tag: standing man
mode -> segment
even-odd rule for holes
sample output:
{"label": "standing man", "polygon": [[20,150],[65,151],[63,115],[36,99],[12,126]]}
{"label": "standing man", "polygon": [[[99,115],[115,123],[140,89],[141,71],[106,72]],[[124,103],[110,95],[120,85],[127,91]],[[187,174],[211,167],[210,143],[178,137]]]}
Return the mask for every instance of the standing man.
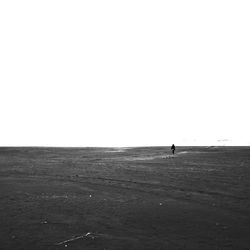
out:
{"label": "standing man", "polygon": [[172,153],[173,155],[175,151],[175,145],[173,143],[171,147]]}

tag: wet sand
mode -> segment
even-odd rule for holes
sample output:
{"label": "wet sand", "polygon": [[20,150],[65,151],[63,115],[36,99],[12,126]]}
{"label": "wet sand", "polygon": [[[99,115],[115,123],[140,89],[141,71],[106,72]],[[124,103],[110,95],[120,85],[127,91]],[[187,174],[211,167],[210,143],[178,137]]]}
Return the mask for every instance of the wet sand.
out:
{"label": "wet sand", "polygon": [[171,155],[169,147],[147,147],[143,148],[0,148],[0,249],[121,249],[250,249],[250,147],[177,147],[175,156]]}

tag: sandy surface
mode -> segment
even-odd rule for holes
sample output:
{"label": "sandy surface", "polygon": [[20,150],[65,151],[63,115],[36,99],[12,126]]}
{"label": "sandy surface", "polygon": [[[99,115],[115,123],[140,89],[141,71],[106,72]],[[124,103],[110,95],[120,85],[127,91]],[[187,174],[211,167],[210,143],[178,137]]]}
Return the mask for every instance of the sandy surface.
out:
{"label": "sandy surface", "polygon": [[244,147],[177,147],[177,154],[173,157],[170,153],[169,148],[159,147],[146,148],[0,148],[0,249],[121,249],[246,249],[250,249],[250,148]]}

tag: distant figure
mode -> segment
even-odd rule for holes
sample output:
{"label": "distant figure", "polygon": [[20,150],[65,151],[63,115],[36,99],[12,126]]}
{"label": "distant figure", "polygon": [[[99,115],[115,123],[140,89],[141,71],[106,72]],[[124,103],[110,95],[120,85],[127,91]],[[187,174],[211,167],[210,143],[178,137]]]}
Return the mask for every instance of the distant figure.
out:
{"label": "distant figure", "polygon": [[172,153],[173,155],[175,151],[175,145],[173,143],[171,147]]}

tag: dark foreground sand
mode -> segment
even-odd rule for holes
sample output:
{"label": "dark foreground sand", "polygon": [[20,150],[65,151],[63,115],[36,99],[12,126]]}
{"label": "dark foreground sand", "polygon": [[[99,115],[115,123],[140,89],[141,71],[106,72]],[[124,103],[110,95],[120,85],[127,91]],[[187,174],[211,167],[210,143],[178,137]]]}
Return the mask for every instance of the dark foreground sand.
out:
{"label": "dark foreground sand", "polygon": [[125,149],[107,148],[0,148],[0,249],[111,249],[116,250],[125,249],[250,249],[250,148],[244,147],[186,147],[178,148],[175,157],[170,156],[169,148],[159,147],[149,148],[129,148]]}

